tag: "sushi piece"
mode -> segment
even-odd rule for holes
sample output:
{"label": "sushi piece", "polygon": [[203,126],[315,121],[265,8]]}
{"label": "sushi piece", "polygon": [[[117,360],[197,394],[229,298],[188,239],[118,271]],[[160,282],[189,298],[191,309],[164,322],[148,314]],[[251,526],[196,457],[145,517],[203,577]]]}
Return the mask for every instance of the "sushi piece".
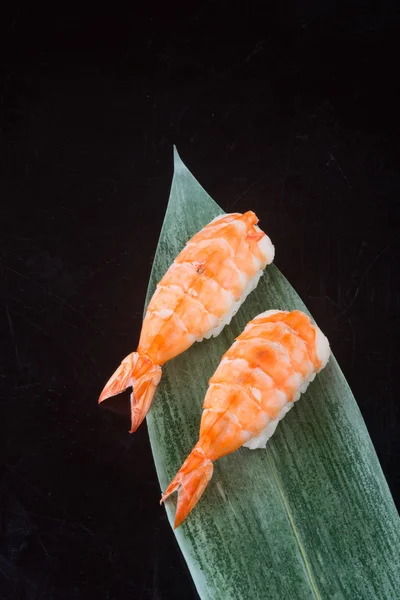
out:
{"label": "sushi piece", "polygon": [[327,338],[305,313],[297,310],[291,312],[271,310],[258,315],[250,322],[223,357],[217,369],[210,380],[203,407],[199,440],[162,497],[161,504],[174,492],[178,490],[178,497],[175,528],[179,526],[197,503],[213,474],[213,463],[223,456],[233,452],[242,446],[252,449],[265,448],[268,440],[274,433],[279,422],[287,413],[319,372],[328,362],[330,350]]}
{"label": "sushi piece", "polygon": [[219,335],[225,325],[229,323],[249,293],[256,287],[264,269],[274,259],[274,248],[269,238],[257,225],[258,219],[254,213],[249,211],[243,214],[237,213],[223,215],[213,220],[189,241],[162,278],[148,306],[143,323],[137,351],[130,354],[125,358],[106,384],[99,398],[100,403],[132,387],[130,399],[131,433],[135,431],[144,419],[150,407],[155,390],[161,378],[161,365],[188,349],[195,341]]}

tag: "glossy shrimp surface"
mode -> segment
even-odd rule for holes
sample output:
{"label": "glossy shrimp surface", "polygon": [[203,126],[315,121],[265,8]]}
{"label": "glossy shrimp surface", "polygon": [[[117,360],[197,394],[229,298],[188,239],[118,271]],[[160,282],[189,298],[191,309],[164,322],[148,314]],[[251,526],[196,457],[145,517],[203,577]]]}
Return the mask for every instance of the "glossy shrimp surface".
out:
{"label": "glossy shrimp surface", "polygon": [[106,384],[99,398],[100,403],[132,387],[131,402],[131,432],[135,431],[146,415],[161,377],[161,365],[188,349],[194,342],[219,334],[224,326],[228,324],[246,297],[256,286],[264,268],[274,259],[274,248],[269,237],[257,227],[258,218],[250,211],[243,214],[237,213],[224,215],[211,222],[191,239],[177,257],[160,282],[148,306],[144,320],[137,350],[126,357]]}
{"label": "glossy shrimp surface", "polygon": [[175,526],[179,525],[197,502],[212,475],[214,461],[244,445],[252,449],[263,447],[274,432],[279,421],[288,411],[320,370],[324,367],[329,357],[329,345],[327,339],[307,315],[299,311],[268,311],[252,320],[223,357],[219,366],[210,380],[203,407],[199,439],[194,449],[164,494],[163,501],[176,489],[179,493]]}
{"label": "glossy shrimp surface", "polygon": [[200,432],[201,445],[207,452],[208,457],[213,460],[231,452],[243,445],[253,448],[264,446],[267,440],[273,432],[279,420],[293,405],[322,366],[321,360],[318,356],[316,342],[316,329],[307,316],[298,310],[291,313],[268,313],[252,320],[224,356],[219,366],[210,381],[210,386],[206,394]]}
{"label": "glossy shrimp surface", "polygon": [[238,213],[225,215],[216,219],[205,227],[190,240],[171,266],[160,282],[149,304],[144,321],[138,349],[139,354],[146,355],[156,363],[161,365],[190,347],[194,342],[218,333],[238,309],[245,295],[253,289],[256,278],[273,258],[274,250],[270,240],[256,225],[258,220],[255,214],[250,211],[242,215]]}

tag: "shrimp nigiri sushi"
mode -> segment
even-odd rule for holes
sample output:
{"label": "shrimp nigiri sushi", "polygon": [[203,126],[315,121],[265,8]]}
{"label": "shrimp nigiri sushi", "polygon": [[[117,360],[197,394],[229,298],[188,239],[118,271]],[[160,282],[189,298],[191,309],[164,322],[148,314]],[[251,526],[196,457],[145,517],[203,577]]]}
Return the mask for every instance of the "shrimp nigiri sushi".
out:
{"label": "shrimp nigiri sushi", "polygon": [[199,440],[162,497],[161,502],[165,501],[173,492],[178,491],[178,497],[175,528],[180,525],[197,503],[213,474],[213,463],[223,456],[233,452],[243,445],[251,449],[265,448],[268,440],[273,434],[278,424],[316,375],[328,362],[330,350],[327,338],[305,313],[297,310],[291,312],[271,310],[258,315],[250,322],[223,357],[217,369],[210,380],[203,407]]}
{"label": "shrimp nigiri sushi", "polygon": [[249,293],[256,287],[264,269],[274,259],[274,248],[268,236],[257,226],[258,220],[254,212],[249,211],[243,214],[235,213],[222,215],[213,220],[189,241],[162,278],[148,306],[143,323],[137,351],[130,354],[125,358],[106,384],[99,398],[99,403],[132,387],[130,399],[131,433],[135,431],[144,419],[149,409],[157,386],[161,377],[161,365],[188,349],[195,341],[219,335],[225,325],[229,323]]}

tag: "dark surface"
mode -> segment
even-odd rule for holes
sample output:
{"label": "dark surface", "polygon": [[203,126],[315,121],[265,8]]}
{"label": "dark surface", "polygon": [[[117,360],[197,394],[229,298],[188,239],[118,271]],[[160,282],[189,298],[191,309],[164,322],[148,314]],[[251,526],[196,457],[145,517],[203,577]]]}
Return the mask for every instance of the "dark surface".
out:
{"label": "dark surface", "polygon": [[400,20],[393,3],[386,1],[375,14],[360,3],[306,2],[265,14],[222,1],[157,10],[151,7],[121,12],[87,11],[66,4],[46,11],[21,5],[2,18],[3,65],[0,93],[1,177],[1,287],[2,390],[1,401],[2,449],[0,590],[2,599],[185,599],[197,597],[159,499],[160,493],[144,424],[134,436],[127,434],[128,422],[97,407],[97,397],[106,379],[138,340],[146,286],[168,197],[172,171],[172,143],[203,186],[226,211],[254,209],[276,246],[276,264],[296,288],[326,334],[357,399],[393,494],[398,502],[399,421],[397,389],[400,292],[399,279],[399,104],[397,56]]}

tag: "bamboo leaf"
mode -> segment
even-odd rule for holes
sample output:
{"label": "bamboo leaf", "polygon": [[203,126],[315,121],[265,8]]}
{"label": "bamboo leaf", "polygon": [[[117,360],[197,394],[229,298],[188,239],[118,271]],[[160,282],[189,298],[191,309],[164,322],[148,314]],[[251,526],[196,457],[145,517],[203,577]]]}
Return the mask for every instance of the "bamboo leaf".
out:
{"label": "bamboo leaf", "polygon": [[[333,355],[328,365],[281,423],[265,450],[250,451],[245,447],[215,463],[214,475],[198,505],[175,534],[202,600],[321,599],[379,599],[386,600],[400,598],[399,539],[399,517],[357,404]],[[163,367],[163,376],[147,420],[151,445],[161,489],[165,489],[198,439],[201,409],[208,382],[224,353],[249,320],[262,311],[272,308],[307,310],[298,295],[275,266],[271,265],[266,270],[256,290],[249,297],[229,326],[216,338],[199,343]],[[189,172],[175,151],[175,168],[169,202],[153,266],[146,300],[147,304],[158,282],[187,240],[222,211]],[[176,501],[174,496],[166,504],[166,510],[172,527]]]}

